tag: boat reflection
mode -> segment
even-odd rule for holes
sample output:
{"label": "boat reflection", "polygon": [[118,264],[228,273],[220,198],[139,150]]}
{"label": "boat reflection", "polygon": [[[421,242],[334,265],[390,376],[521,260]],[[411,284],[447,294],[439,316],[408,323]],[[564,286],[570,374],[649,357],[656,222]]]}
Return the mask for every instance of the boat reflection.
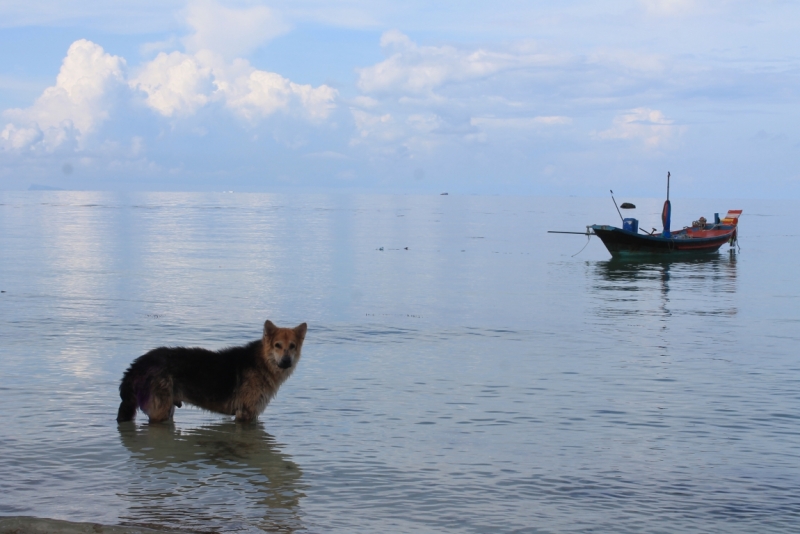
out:
{"label": "boat reflection", "polygon": [[126,524],[202,532],[260,529],[266,531],[292,532],[302,528],[299,513],[299,502],[303,496],[302,471],[264,429],[261,423],[243,424],[228,421],[220,423],[180,430],[172,424],[146,425],[124,424],[119,426],[120,441],[132,454],[123,469],[129,470],[128,487],[118,495],[130,503],[128,510],[121,513],[119,518]]}
{"label": "boat reflection", "polygon": [[[591,263],[593,286],[593,293],[601,298],[608,313],[617,315],[656,314],[667,316],[676,313],[691,315],[735,315],[737,310],[731,296],[736,293],[737,261],[736,252],[732,249],[728,252],[678,260],[655,258],[636,260],[624,260],[613,258],[609,260]],[[718,295],[714,301],[697,302],[695,295]]]}

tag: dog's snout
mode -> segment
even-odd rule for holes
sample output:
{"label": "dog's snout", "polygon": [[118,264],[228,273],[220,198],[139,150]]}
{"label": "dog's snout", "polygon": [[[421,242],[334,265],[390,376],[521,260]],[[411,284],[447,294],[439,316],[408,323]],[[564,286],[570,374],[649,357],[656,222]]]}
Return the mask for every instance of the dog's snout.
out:
{"label": "dog's snout", "polygon": [[290,356],[288,355],[284,355],[281,359],[278,365],[281,369],[286,369],[291,367],[292,365],[292,361]]}

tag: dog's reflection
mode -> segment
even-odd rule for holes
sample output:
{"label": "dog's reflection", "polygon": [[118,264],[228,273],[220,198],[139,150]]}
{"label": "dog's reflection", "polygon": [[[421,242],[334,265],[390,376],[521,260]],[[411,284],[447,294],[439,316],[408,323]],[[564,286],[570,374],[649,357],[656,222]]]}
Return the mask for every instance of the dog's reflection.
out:
{"label": "dog's reflection", "polygon": [[128,491],[119,495],[131,505],[123,517],[127,523],[194,531],[249,530],[254,526],[265,531],[291,532],[301,528],[298,509],[302,491],[302,470],[280,448],[260,423],[226,422],[180,430],[172,424],[138,426],[130,422],[119,426],[121,443],[131,452]]}

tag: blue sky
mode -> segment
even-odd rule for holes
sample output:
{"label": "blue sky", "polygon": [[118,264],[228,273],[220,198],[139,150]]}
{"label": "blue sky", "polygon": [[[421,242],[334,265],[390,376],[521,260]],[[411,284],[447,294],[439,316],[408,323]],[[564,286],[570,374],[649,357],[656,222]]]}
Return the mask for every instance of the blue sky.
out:
{"label": "blue sky", "polygon": [[400,193],[604,195],[610,187],[629,196],[662,196],[666,171],[671,172],[676,197],[800,197],[800,112],[800,3],[787,1],[694,0],[562,1],[420,1],[304,0],[264,2],[83,1],[79,6],[48,0],[0,2],[0,189],[15,190],[39,184],[68,189],[243,191],[370,191]]}

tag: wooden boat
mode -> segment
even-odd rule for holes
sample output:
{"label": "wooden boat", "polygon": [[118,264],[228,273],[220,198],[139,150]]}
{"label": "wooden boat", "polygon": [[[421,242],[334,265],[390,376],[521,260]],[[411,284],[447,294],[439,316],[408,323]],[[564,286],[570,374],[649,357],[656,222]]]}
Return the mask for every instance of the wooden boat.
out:
{"label": "wooden boat", "polygon": [[[550,231],[552,233],[580,234],[589,236],[594,235],[598,236],[613,257],[661,254],[687,254],[710,253],[718,251],[721,246],[727,242],[733,246],[737,241],[738,220],[743,210],[730,210],[722,220],[716,213],[714,222],[710,224],[702,217],[690,226],[674,232],[670,231],[671,217],[671,204],[669,198],[669,183],[670,175],[668,171],[667,182],[667,197],[662,212],[663,231],[659,234],[655,229],[649,233],[638,228],[638,220],[634,218],[623,218],[621,212],[617,209],[623,224],[622,228],[606,225],[588,225],[586,232],[572,232]],[[612,192],[612,199],[616,205]]]}
{"label": "wooden boat", "polygon": [[716,220],[713,224],[701,223],[672,232],[667,229],[660,233],[647,233],[639,230],[634,219],[623,219],[623,228],[604,225],[592,225],[587,229],[594,235],[598,236],[613,256],[649,254],[665,254],[708,253],[715,252],[725,243],[735,244],[737,235],[738,219],[743,210],[730,210],[722,220]]}

